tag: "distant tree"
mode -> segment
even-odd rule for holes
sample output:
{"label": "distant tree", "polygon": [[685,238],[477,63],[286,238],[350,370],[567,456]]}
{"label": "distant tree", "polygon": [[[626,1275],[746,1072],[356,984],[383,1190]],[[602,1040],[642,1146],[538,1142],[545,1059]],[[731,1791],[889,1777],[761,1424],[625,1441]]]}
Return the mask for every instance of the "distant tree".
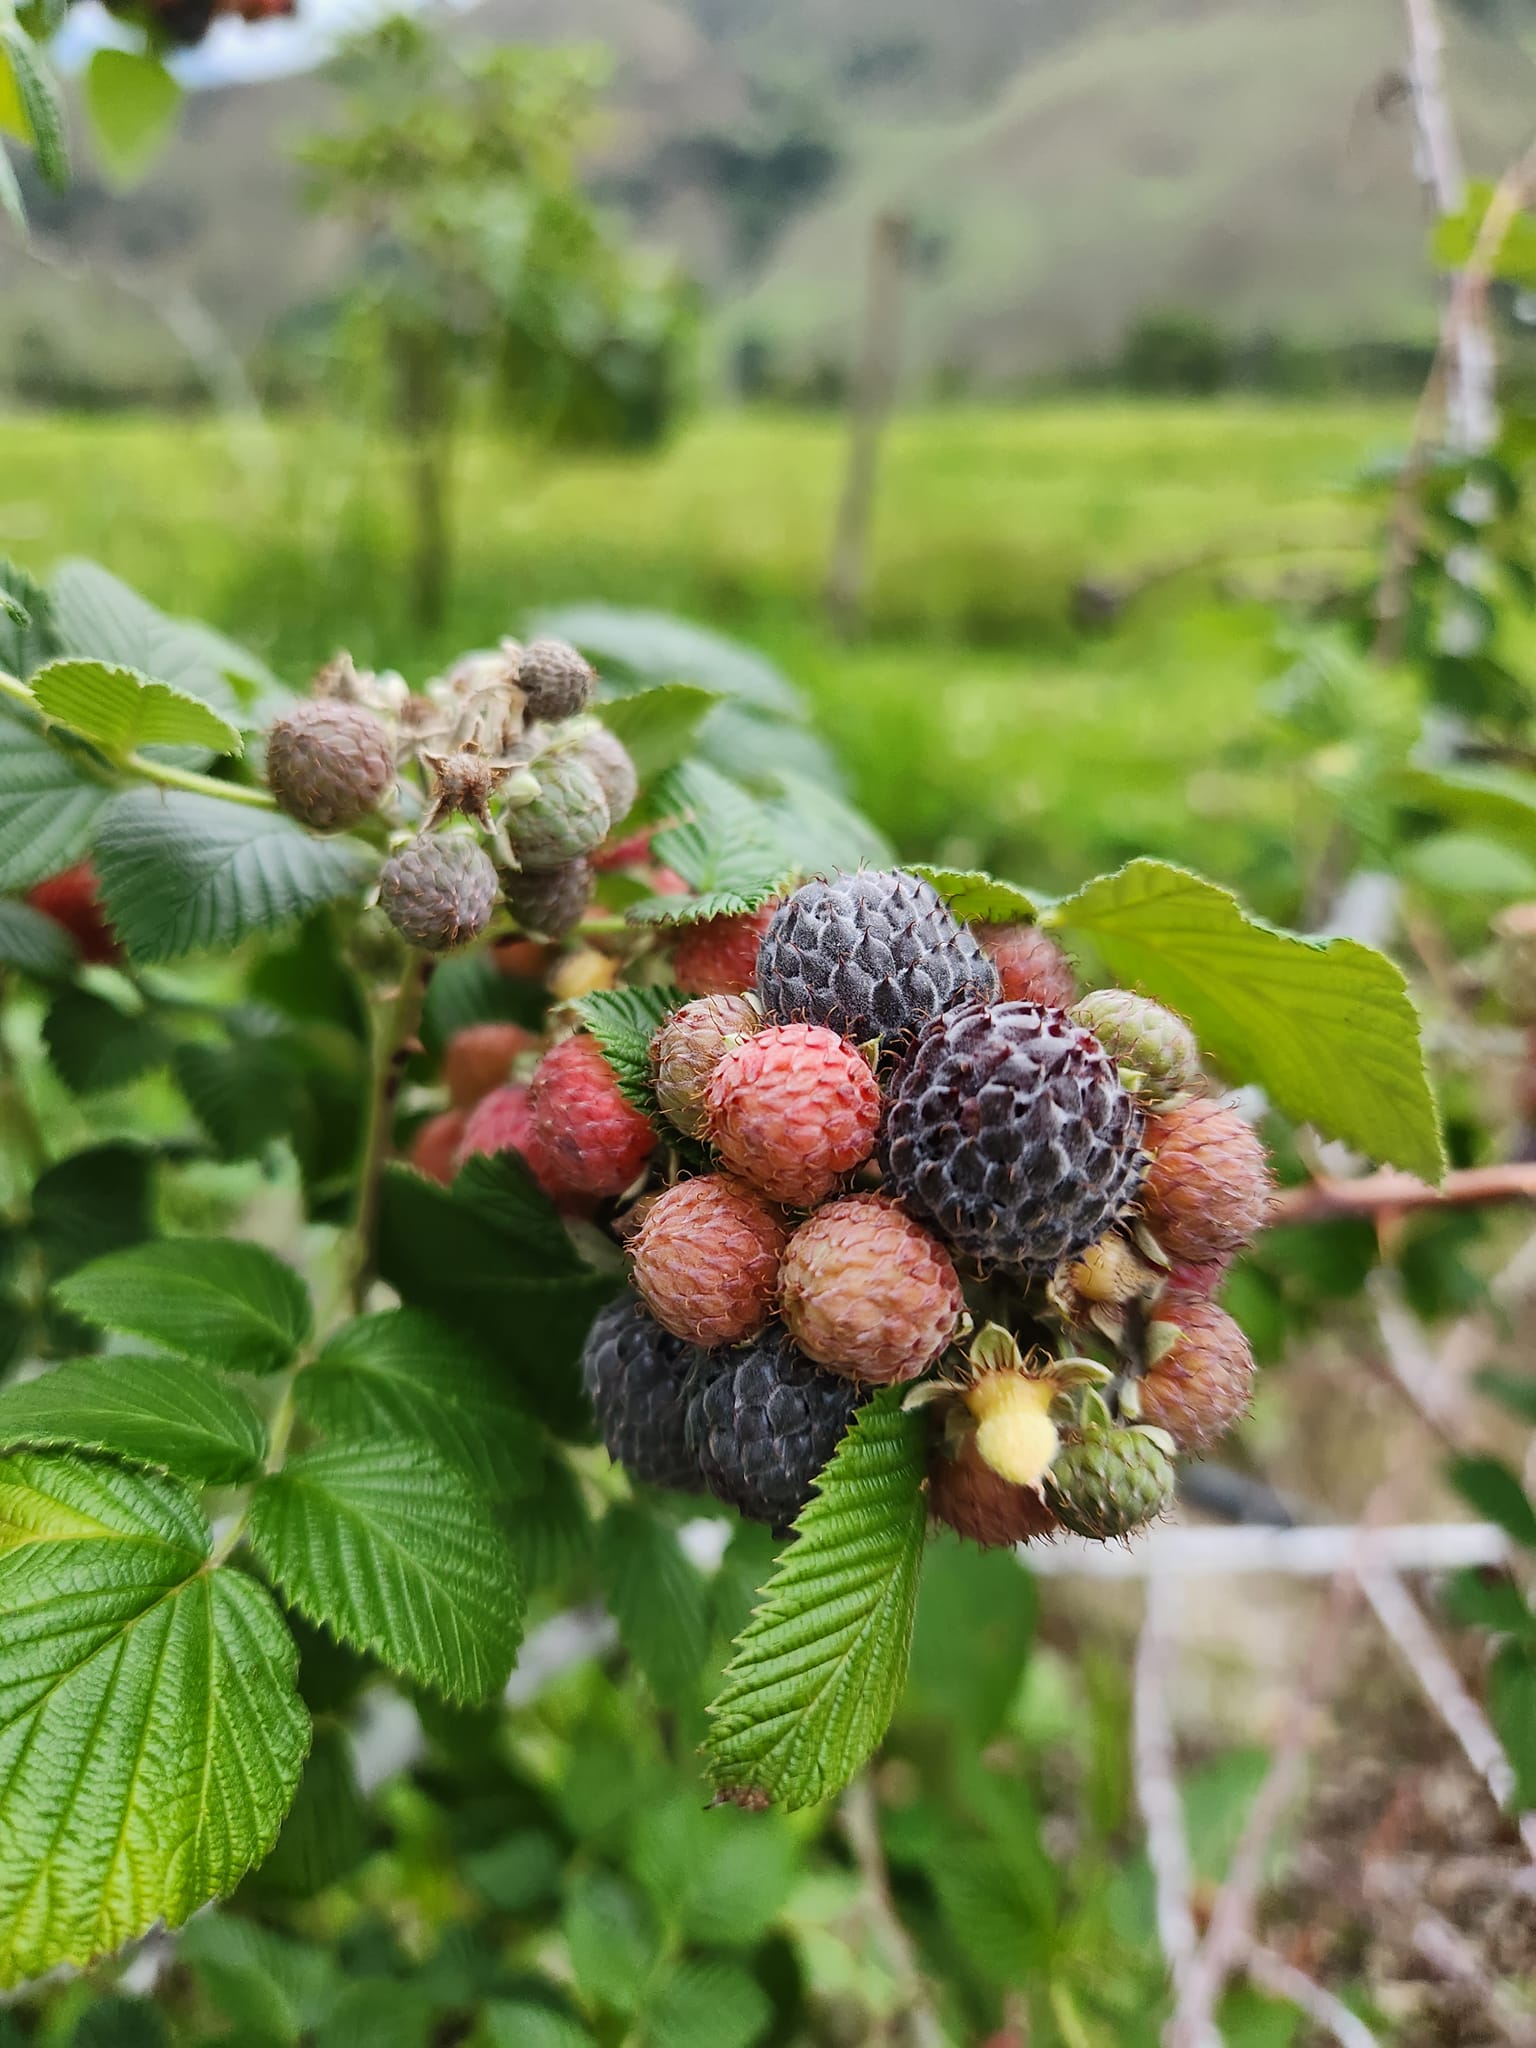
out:
{"label": "distant tree", "polygon": [[686,373],[693,322],[689,295],[675,276],[646,272],[582,191],[574,158],[593,111],[602,62],[595,52],[504,47],[461,54],[418,21],[396,17],[346,46],[337,66],[348,95],[338,126],[300,145],[314,203],[362,229],[363,248],[356,277],[343,296],[342,330],[371,373],[369,387],[409,450],[412,508],[411,578],[418,615],[428,624],[441,616],[451,565],[449,486],[454,435],[471,388],[484,385],[525,431],[547,442],[639,444],[659,437],[675,409]]}

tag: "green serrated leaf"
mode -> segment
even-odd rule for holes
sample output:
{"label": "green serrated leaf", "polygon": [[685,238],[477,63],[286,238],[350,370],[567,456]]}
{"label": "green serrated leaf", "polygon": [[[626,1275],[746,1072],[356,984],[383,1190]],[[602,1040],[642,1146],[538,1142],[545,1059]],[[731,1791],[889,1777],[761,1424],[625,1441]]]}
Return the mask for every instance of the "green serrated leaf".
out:
{"label": "green serrated leaf", "polygon": [[296,1650],[268,1593],[244,1573],[208,1566],[208,1527],[189,1496],[172,1481],[107,1465],[21,1454],[0,1461],[0,1774],[0,1985],[9,1987],[65,1963],[84,1965],[161,1921],[176,1927],[210,1898],[227,1893],[270,1848],[298,1781],[309,1738],[309,1719],[296,1693]]}
{"label": "green serrated leaf", "polygon": [[163,1239],[99,1260],[65,1280],[55,1291],[64,1308],[94,1326],[150,1341],[174,1355],[230,1372],[265,1373],[288,1365],[311,1333],[312,1311],[302,1277],[260,1245],[224,1238]]}
{"label": "green serrated leaf", "polygon": [[502,1517],[517,1553],[522,1579],[530,1596],[560,1584],[565,1575],[586,1560],[593,1540],[592,1524],[579,1480],[566,1459],[551,1446],[544,1445],[537,1491],[514,1500]]}
{"label": "green serrated leaf", "polygon": [[260,1892],[298,1899],[310,1898],[350,1873],[367,1853],[370,1828],[367,1806],[358,1782],[351,1739],[341,1726],[318,1726],[296,1797],[273,1850],[261,1867],[256,1880]]}
{"label": "green serrated leaf", "polygon": [[59,564],[49,583],[54,616],[63,652],[118,664],[159,679],[183,693],[201,699],[225,718],[240,718],[248,730],[262,722],[259,711],[241,697],[259,696],[278,687],[269,670],[256,658],[202,623],[170,617],[96,563],[74,559]]}
{"label": "green serrated leaf", "polygon": [[76,758],[50,742],[35,719],[7,704],[0,707],[0,890],[22,890],[73,865],[88,851],[97,816],[112,794],[109,786],[88,776]]}
{"label": "green serrated leaf", "polygon": [[392,1439],[330,1446],[294,1457],[259,1490],[252,1507],[248,1535],[253,1550],[291,1605],[345,1642],[372,1652],[390,1667],[451,1698],[476,1703],[490,1699],[506,1681],[521,1636],[522,1602],[514,1556],[479,1489],[456,1467],[425,1446]]}
{"label": "green serrated leaf", "polygon": [[111,181],[121,188],[136,184],[152,165],[172,133],[183,94],[180,86],[156,54],[107,48],[95,51],[87,68],[84,93],[101,161]]}
{"label": "green serrated leaf", "polygon": [[623,744],[632,758],[643,789],[684,758],[702,721],[722,699],[717,692],[684,683],[668,683],[603,701],[596,708],[597,715]]}
{"label": "green serrated leaf", "polygon": [[671,1706],[689,1697],[703,1667],[710,1641],[707,1587],[702,1574],[681,1549],[674,1527],[635,1503],[612,1506],[599,1527],[595,1560],[599,1585],[626,1648],[661,1703]]}
{"label": "green serrated leaf", "polygon": [[575,1008],[607,1060],[627,1101],[659,1122],[650,1052],[651,1041],[659,1027],[685,999],[681,990],[671,986],[630,988],[599,991],[580,1000]]}
{"label": "green serrated leaf", "polygon": [[498,1497],[534,1491],[542,1475],[538,1430],[481,1354],[429,1317],[403,1308],[361,1318],[340,1329],[295,1384],[300,1414],[313,1428],[335,1441],[397,1437],[426,1443]]}
{"label": "green serrated leaf", "polygon": [[303,1112],[306,1094],[283,1041],[253,1039],[234,1044],[181,1043],[174,1050],[174,1076],[196,1118],[223,1159],[258,1158],[273,1141],[292,1132]]}
{"label": "green serrated leaf", "polygon": [[706,1745],[710,1771],[721,1793],[734,1797],[764,1797],[791,1809],[816,1803],[839,1792],[871,1756],[885,1733],[903,1685],[909,1656],[925,1525],[922,1417],[901,1412],[899,1393],[886,1393],[861,1410],[819,1482],[817,1495],[795,1523],[798,1536],[773,1574],[727,1668]]}
{"label": "green serrated leaf", "polygon": [[647,1904],[633,1889],[607,1871],[597,1870],[578,1874],[571,1887],[563,1919],[563,1929],[577,1986],[588,2001],[625,2013],[635,2012],[660,1949],[659,1936]]}
{"label": "green serrated leaf", "polygon": [[24,902],[0,898],[0,966],[13,968],[42,981],[66,979],[78,966],[78,951],[72,937],[58,922]]}
{"label": "green serrated leaf", "polygon": [[715,1959],[684,1962],[665,1979],[641,2016],[639,2035],[646,2048],[750,2048],[767,2033],[774,2011],[764,1990],[741,1965]]}
{"label": "green serrated leaf", "polygon": [[929,880],[960,921],[990,923],[1032,923],[1051,899],[975,870],[963,871],[910,862],[908,870]]}
{"label": "green serrated leaf", "polygon": [[1468,1567],[1454,1574],[1446,1583],[1440,1599],[1449,1617],[1460,1625],[1480,1628],[1494,1634],[1507,1634],[1519,1637],[1536,1647],[1536,1616],[1512,1579]]}
{"label": "green serrated leaf", "polygon": [[732,915],[753,909],[770,899],[796,869],[798,856],[776,833],[761,801],[701,762],[690,762],[669,773],[655,799],[660,810],[683,821],[655,834],[651,846],[656,861],[674,869],[690,886],[696,899],[664,898],[638,906],[630,915],[643,920],[680,921],[705,915]]}
{"label": "green serrated leaf", "polygon": [[0,558],[0,669],[25,682],[35,668],[60,651],[49,596],[43,586],[15,564]]}
{"label": "green serrated leaf", "polygon": [[146,1151],[125,1142],[83,1149],[48,1169],[35,1183],[32,1196],[33,1230],[50,1274],[56,1279],[72,1273],[86,1262],[139,1243],[149,1235],[152,1159]]}
{"label": "green serrated leaf", "polygon": [[180,1945],[178,1958],[191,1968],[218,2011],[254,2038],[295,2048],[329,2011],[341,1986],[340,1972],[327,1951],[241,1919],[222,1914],[200,1917]]}
{"label": "green serrated leaf", "polygon": [[131,959],[150,964],[213,948],[226,949],[252,933],[280,928],[323,904],[360,891],[377,868],[376,855],[354,839],[314,837],[283,815],[206,796],[144,789],[114,796],[97,824],[95,854],[105,908]]}
{"label": "green serrated leaf", "polygon": [[799,1855],[792,1825],[780,1815],[742,1814],[727,1806],[703,1809],[693,1794],[683,1794],[645,1809],[637,1819],[629,1858],[632,1869],[666,1922],[693,1943],[748,1950],[762,1940],[793,1893]]}
{"label": "green serrated leaf", "polygon": [[49,184],[61,191],[67,188],[70,168],[61,100],[50,71],[37,46],[15,21],[0,19],[0,68],[9,68],[41,171]]}
{"label": "green serrated leaf", "polygon": [[59,1076],[75,1094],[89,1094],[123,1086],[165,1062],[171,1053],[170,1042],[154,1018],[146,1012],[127,1012],[91,990],[70,987],[56,998],[45,1017],[43,1031],[51,1062]]}
{"label": "green serrated leaf", "polygon": [[44,664],[31,678],[31,692],[44,713],[118,757],[151,745],[190,745],[222,755],[240,754],[244,746],[239,731],[202,700],[129,668],[96,659],[61,657]]}
{"label": "green serrated leaf", "polygon": [[397,1165],[386,1170],[381,1187],[378,1261],[380,1274],[405,1302],[470,1337],[503,1374],[518,1400],[558,1434],[584,1439],[591,1435],[591,1412],[581,1388],[577,1362],[593,1315],[614,1292],[616,1280],[585,1268],[569,1239],[557,1264],[549,1261],[537,1245],[531,1250],[454,1194]]}
{"label": "green serrated leaf", "polygon": [[452,1197],[507,1236],[514,1249],[513,1256],[527,1272],[544,1277],[561,1272],[578,1273],[584,1270],[562,1220],[520,1156],[505,1152],[494,1155],[478,1154],[466,1161],[452,1183]]}
{"label": "green serrated leaf", "polygon": [[10,221],[24,242],[30,239],[30,229],[20,182],[4,140],[0,137],[0,210]]}
{"label": "green serrated leaf", "polygon": [[1113,875],[1096,880],[1049,912],[1043,922],[1087,934],[1117,979],[1169,1005],[1189,1021],[1208,1050],[1237,1078],[1260,1083],[1283,1114],[1431,1181],[1438,1181],[1446,1165],[1436,1109],[1425,1070],[1417,1019],[1400,970],[1384,956],[1350,939],[1306,939],[1250,918],[1228,892],[1182,869],[1140,858]]}
{"label": "green serrated leaf", "polygon": [[37,1379],[0,1390],[0,1448],[75,1448],[108,1453],[203,1484],[237,1484],[258,1475],[266,1450],[265,1430],[246,1398],[200,1368],[182,1360],[124,1355],[86,1358],[67,1363]]}
{"label": "green serrated leaf", "polygon": [[1503,1529],[1515,1543],[1536,1551],[1536,1509],[1512,1468],[1493,1456],[1465,1455],[1452,1458],[1445,1469],[1452,1483],[1477,1512]]}
{"label": "green serrated leaf", "polygon": [[485,2008],[484,2019],[488,2048],[594,2048],[594,2037],[578,2020],[552,2005],[519,1999],[494,2001]]}

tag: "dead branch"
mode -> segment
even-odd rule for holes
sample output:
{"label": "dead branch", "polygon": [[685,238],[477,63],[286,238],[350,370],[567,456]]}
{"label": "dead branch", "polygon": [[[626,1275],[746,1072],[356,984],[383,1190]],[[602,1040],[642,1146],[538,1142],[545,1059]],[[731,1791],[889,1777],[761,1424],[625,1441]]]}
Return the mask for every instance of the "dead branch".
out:
{"label": "dead branch", "polygon": [[1267,1220],[1269,1227],[1328,1220],[1353,1215],[1375,1217],[1429,1208],[1491,1205],[1516,1200],[1536,1199],[1536,1164],[1516,1163],[1451,1171],[1438,1188],[1392,1168],[1351,1179],[1322,1178],[1277,1192]]}
{"label": "dead branch", "polygon": [[1248,1976],[1262,1989],[1291,2004],[1340,2044],[1340,2048],[1377,2048],[1377,2037],[1336,1997],[1273,1950],[1259,1943],[1250,1944],[1244,1961]]}
{"label": "dead branch", "polygon": [[1200,1944],[1191,1906],[1193,1882],[1184,1811],[1176,1776],[1174,1741],[1167,1696],[1178,1582],[1162,1573],[1149,1575],[1134,1672],[1133,1735],[1135,1785],[1155,1887],[1156,1925],[1176,1998],[1182,1996]]}

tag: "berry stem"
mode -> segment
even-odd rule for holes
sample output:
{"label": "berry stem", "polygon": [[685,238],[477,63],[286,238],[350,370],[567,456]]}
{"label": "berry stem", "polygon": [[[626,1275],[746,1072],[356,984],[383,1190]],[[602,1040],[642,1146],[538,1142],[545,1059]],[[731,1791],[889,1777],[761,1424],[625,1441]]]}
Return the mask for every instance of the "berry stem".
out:
{"label": "berry stem", "polygon": [[1438,1188],[1398,1171],[1384,1170],[1354,1179],[1322,1179],[1279,1191],[1273,1199],[1266,1227],[1304,1223],[1351,1215],[1381,1216],[1403,1211],[1437,1207],[1467,1207],[1536,1198],[1536,1164],[1519,1162],[1450,1171]]}
{"label": "berry stem", "polygon": [[353,1309],[361,1313],[374,1273],[375,1243],[382,1172],[392,1147],[393,1113],[405,1067],[413,1049],[426,992],[435,963],[430,957],[412,952],[403,962],[397,987],[375,996],[373,1011],[373,1042],[371,1076],[349,1256],[344,1262]]}

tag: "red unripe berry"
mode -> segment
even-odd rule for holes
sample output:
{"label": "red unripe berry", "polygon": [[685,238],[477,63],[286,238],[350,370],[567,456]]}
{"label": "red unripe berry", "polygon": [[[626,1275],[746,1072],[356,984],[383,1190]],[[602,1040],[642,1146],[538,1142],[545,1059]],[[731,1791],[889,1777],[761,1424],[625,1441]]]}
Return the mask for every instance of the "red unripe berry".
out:
{"label": "red unripe berry", "polygon": [[507,1082],[488,1091],[464,1118],[456,1165],[462,1165],[468,1158],[478,1155],[492,1156],[509,1150],[527,1157],[532,1128],[532,1114],[529,1088]]}
{"label": "red unripe berry", "polygon": [[617,1196],[638,1177],[656,1144],[656,1134],[647,1118],[624,1098],[613,1071],[590,1037],[572,1037],[545,1053],[530,1086],[534,1151],[540,1163],[564,1187],[592,1196]]}
{"label": "red unripe berry", "polygon": [[590,856],[591,865],[600,872],[643,866],[650,859],[650,844],[655,827],[648,827],[638,832],[600,848]]}
{"label": "red unripe berry", "polygon": [[871,1156],[880,1124],[881,1102],[878,1084],[865,1057],[824,1026],[792,1022],[764,1029],[727,1050],[713,1070],[704,1095],[709,1134],[725,1165],[775,1200],[797,1207],[810,1207],[832,1193],[842,1177]]}
{"label": "red unripe berry", "polygon": [[973,930],[998,970],[1002,1001],[1028,1001],[1063,1009],[1070,1008],[1078,994],[1076,976],[1068,957],[1053,938],[1033,924],[981,924]]}
{"label": "red unripe berry", "polygon": [[89,964],[116,965],[122,960],[122,952],[114,930],[102,907],[94,868],[89,861],[84,861],[35,885],[27,894],[28,903],[64,928],[73,937],[83,962]]}
{"label": "red unripe berry", "polygon": [[458,1152],[466,1120],[463,1110],[453,1109],[429,1118],[419,1126],[412,1140],[409,1156],[410,1164],[419,1172],[442,1185],[450,1184],[457,1170]]}
{"label": "red unripe berry", "polygon": [[885,1196],[863,1193],[827,1204],[794,1232],[780,1269],[781,1316],[801,1349],[816,1362],[864,1382],[883,1384],[912,1379],[937,1357],[954,1336],[965,1302],[951,1256],[940,1242]]}
{"label": "red unripe berry", "polygon": [[449,1040],[443,1058],[442,1077],[454,1107],[470,1109],[492,1090],[507,1082],[514,1058],[536,1049],[541,1041],[531,1032],[511,1022],[486,1022],[465,1027]]}
{"label": "red unripe berry", "polygon": [[675,1336],[706,1348],[741,1342],[760,1333],[771,1318],[777,1294],[779,1266],[789,1233],[781,1217],[751,1190],[720,1174],[679,1182],[656,1198],[632,1244],[635,1283],[656,1320]]}
{"label": "red unripe berry", "polygon": [[1255,1372],[1253,1356],[1244,1332],[1231,1316],[1206,1296],[1169,1293],[1162,1298],[1146,1334],[1154,1344],[1160,1330],[1176,1327],[1181,1334],[1144,1373],[1139,1384],[1139,1421],[1167,1430],[1182,1450],[1205,1450],[1241,1420],[1250,1403]]}
{"label": "red unripe berry", "polygon": [[930,1452],[928,1470],[930,1511],[934,1518],[967,1539],[985,1547],[998,1547],[1050,1537],[1060,1532],[1060,1523],[1046,1496],[1032,1488],[1011,1483],[993,1470],[978,1453],[974,1432],[967,1432],[952,1442],[941,1428],[936,1428]]}
{"label": "red unripe berry", "polygon": [[1270,1207],[1272,1185],[1265,1148],[1258,1134],[1235,1111],[1209,1099],[1199,1099],[1147,1118],[1143,1146],[1152,1159],[1139,1196],[1144,1219],[1163,1250],[1173,1262],[1199,1264],[1223,1260],[1244,1248],[1262,1228]]}
{"label": "red unripe berry", "polygon": [[687,995],[737,994],[754,988],[760,942],[772,915],[774,906],[768,905],[744,914],[703,919],[684,927],[673,947],[673,976],[677,984]]}
{"label": "red unripe berry", "polygon": [[502,938],[493,945],[491,958],[498,972],[506,979],[533,982],[542,981],[549,966],[558,956],[558,948],[541,942],[523,938]]}

